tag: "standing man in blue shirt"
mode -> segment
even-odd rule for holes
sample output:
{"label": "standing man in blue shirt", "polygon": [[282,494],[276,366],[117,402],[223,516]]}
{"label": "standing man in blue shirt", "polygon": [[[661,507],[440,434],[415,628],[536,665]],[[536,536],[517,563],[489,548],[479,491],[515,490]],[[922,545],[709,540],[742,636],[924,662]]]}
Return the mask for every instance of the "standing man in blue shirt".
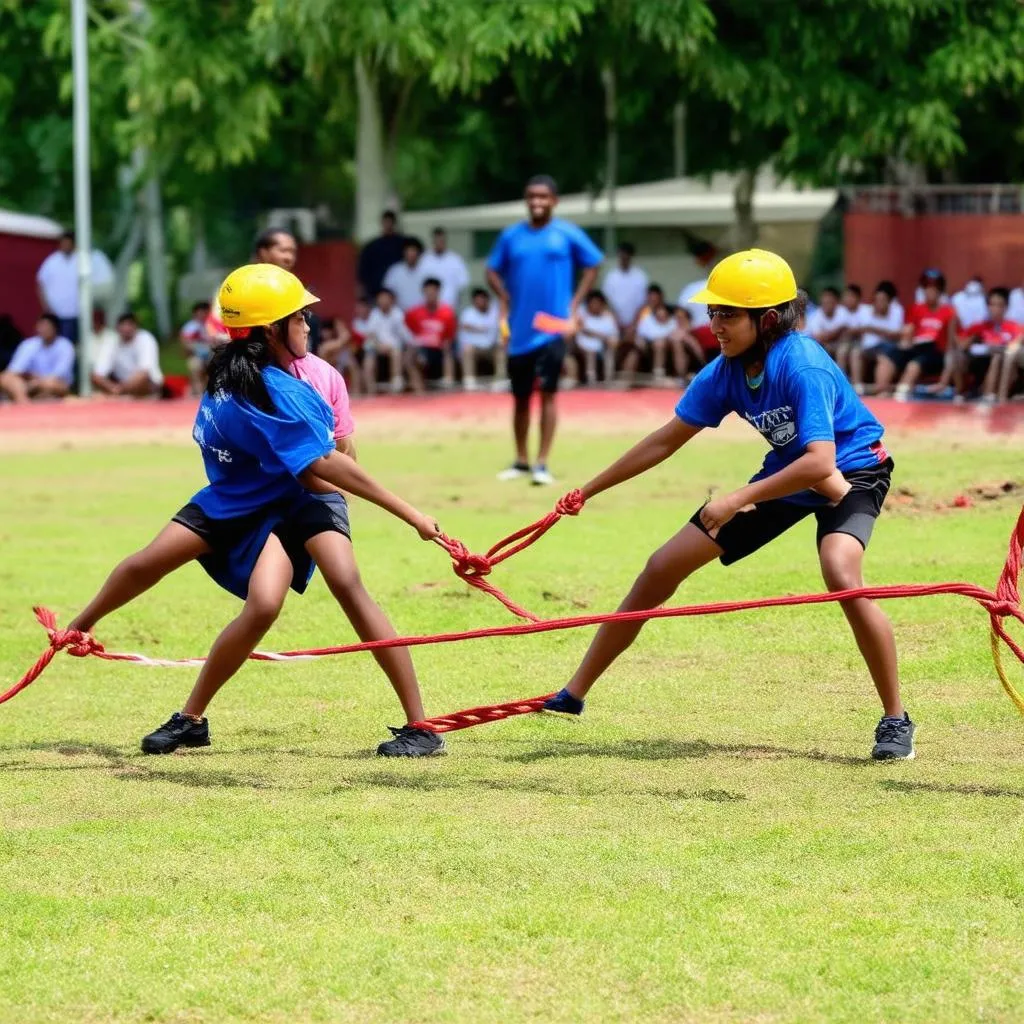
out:
{"label": "standing man in blue shirt", "polygon": [[[558,201],[557,183],[546,174],[530,178],[525,191],[528,219],[503,230],[487,262],[487,281],[499,300],[502,318],[509,323],[508,366],[514,403],[513,427],[516,451],[514,464],[497,476],[505,481],[531,474],[534,485],[553,484],[554,478],[546,467],[557,423],[556,395],[565,353],[565,337],[539,331],[532,324],[537,313],[571,318],[585,295],[593,288],[604,255],[580,227],[552,216]],[[530,402],[535,382],[539,378],[542,397],[539,452],[531,473],[527,445],[530,423]],[[582,270],[577,288],[573,288],[575,273]]]}

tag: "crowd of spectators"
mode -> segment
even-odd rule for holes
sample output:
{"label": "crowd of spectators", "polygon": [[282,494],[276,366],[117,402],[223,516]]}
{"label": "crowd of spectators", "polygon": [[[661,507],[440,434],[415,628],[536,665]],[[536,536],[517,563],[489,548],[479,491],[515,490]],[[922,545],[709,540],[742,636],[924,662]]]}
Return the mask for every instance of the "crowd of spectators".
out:
{"label": "crowd of spectators", "polygon": [[[435,228],[428,247],[399,231],[397,216],[389,210],[382,215],[380,235],[362,247],[357,268],[358,295],[351,320],[313,318],[310,348],[342,371],[353,394],[424,392],[427,388],[507,391],[506,329],[490,291],[472,286],[465,261],[449,248],[444,228]],[[892,281],[879,281],[869,293],[856,283],[806,296],[803,329],[829,352],[860,394],[906,399],[927,397],[992,404],[1011,400],[1024,375],[1024,287],[989,286],[976,276],[950,295],[940,270],[927,269],[905,307]],[[599,286],[587,294],[568,331],[563,386],[627,388],[642,384],[680,389],[719,351],[704,307],[689,302],[720,255],[708,244],[692,253],[705,276],[684,286],[673,305],[637,262],[635,247],[623,242]],[[79,332],[74,237],[69,231],[39,268],[37,279],[42,312],[30,337],[7,344],[6,366],[0,373],[0,400],[60,399],[75,391],[76,348]],[[167,393],[157,339],[128,311],[111,327],[96,313],[90,382],[97,395],[142,399]],[[210,354],[227,336],[210,302],[198,302],[178,334],[193,394],[203,391]],[[255,242],[253,259],[292,268],[299,248],[287,230],[270,229]]]}

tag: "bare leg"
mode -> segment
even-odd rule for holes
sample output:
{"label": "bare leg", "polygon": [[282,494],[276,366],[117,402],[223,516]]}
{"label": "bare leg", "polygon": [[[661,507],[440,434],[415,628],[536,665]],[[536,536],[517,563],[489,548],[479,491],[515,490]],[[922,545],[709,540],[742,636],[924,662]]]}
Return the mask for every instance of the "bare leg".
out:
{"label": "bare leg", "polygon": [[461,356],[462,377],[464,388],[470,381],[475,384],[476,376],[476,349],[472,344],[467,344],[462,347]]}
{"label": "bare leg", "polygon": [[674,376],[680,380],[685,376],[689,369],[689,357],[682,339],[677,335],[670,335],[668,339],[668,344],[672,353]]}
{"label": "bare leg", "polygon": [[653,353],[653,376],[656,382],[660,381],[665,375],[665,357],[666,347],[664,339],[657,339],[652,343]]}
{"label": "bare leg", "polygon": [[889,396],[892,392],[892,385],[897,373],[896,364],[886,356],[880,354],[877,359],[875,378],[876,383],[875,392],[881,396]]}
{"label": "bare leg", "polygon": [[507,366],[506,351],[503,345],[496,345],[493,350],[494,357],[495,379],[499,381],[507,379]]}
{"label": "bare leg", "polygon": [[[904,711],[899,692],[897,654],[892,627],[887,617],[875,602],[863,598],[840,602],[879,696],[886,716],[901,717]],[[849,534],[828,534],[823,540],[819,554],[823,578],[830,592],[864,586],[862,567],[864,550],[856,539]]]}
{"label": "bare leg", "polygon": [[[304,545],[321,571],[328,586],[361,641],[391,639],[398,635],[383,612],[366,590],[360,578],[351,542],[340,533],[324,532],[313,537]],[[401,704],[408,724],[426,718],[410,651],[403,647],[373,651],[375,659],[388,678]]]}
{"label": "bare leg", "polygon": [[522,464],[528,464],[528,456],[527,445],[530,421],[530,396],[514,396],[514,408],[513,427],[516,452],[516,462]]}
{"label": "bare leg", "polygon": [[1006,353],[1003,362],[999,385],[999,402],[1008,402],[1011,390],[1016,381],[1021,347],[1016,345],[1010,347]]}
{"label": "bare leg", "polygon": [[26,403],[29,399],[28,387],[25,380],[18,374],[8,371],[0,373],[0,388],[14,403]]}
{"label": "bare leg", "polygon": [[128,603],[155,585],[166,575],[211,550],[207,543],[186,527],[176,522],[169,522],[148,546],[123,560],[111,573],[99,592],[77,616],[68,624],[68,628],[89,632],[105,616]]}
{"label": "bare leg", "polygon": [[[722,554],[722,549],[695,526],[689,523],[652,555],[617,611],[627,611],[654,608],[664,603],[688,576]],[[582,662],[567,686],[568,692],[581,700],[615,659],[633,643],[645,623],[637,621],[605,623],[598,630]]]}
{"label": "bare leg", "polygon": [[584,355],[585,368],[585,372],[587,383],[592,386],[597,383],[597,371],[598,353],[591,351],[586,351]]}
{"label": "bare leg", "polygon": [[[916,384],[921,374],[921,366],[919,362],[915,361],[909,362],[900,378],[898,389],[905,392],[912,391]],[[945,369],[943,372],[943,378],[945,378]]]}
{"label": "bare leg", "polygon": [[538,454],[538,463],[546,467],[555,435],[557,423],[557,393],[542,393],[541,398],[540,446]]}
{"label": "bare leg", "polygon": [[184,715],[200,719],[216,693],[239,669],[275,621],[284,602],[292,577],[292,565],[279,539],[272,533],[263,548],[249,581],[248,595],[241,612],[217,637],[201,670],[183,710]]}
{"label": "bare leg", "polygon": [[1002,373],[1002,368],[1004,360],[1004,354],[1001,350],[993,354],[991,358],[988,366],[982,387],[983,396],[990,401],[995,398],[998,386]]}
{"label": "bare leg", "polygon": [[144,370],[139,370],[130,376],[122,385],[122,394],[138,398],[149,397],[157,391],[156,386]]}
{"label": "bare leg", "polygon": [[377,394],[378,361],[376,353],[371,352],[367,352],[364,361],[364,381],[366,393],[371,396]]}
{"label": "bare leg", "polygon": [[444,346],[442,354],[442,384],[446,387],[450,387],[454,385],[455,365],[454,356],[450,342]]}
{"label": "bare leg", "polygon": [[69,389],[66,382],[55,377],[43,377],[35,380],[36,392],[38,396],[54,398],[62,398],[67,396]]}
{"label": "bare leg", "polygon": [[421,395],[425,393],[424,377],[419,364],[418,353],[414,348],[409,348],[405,354],[405,368],[408,375],[412,389],[416,394]]}

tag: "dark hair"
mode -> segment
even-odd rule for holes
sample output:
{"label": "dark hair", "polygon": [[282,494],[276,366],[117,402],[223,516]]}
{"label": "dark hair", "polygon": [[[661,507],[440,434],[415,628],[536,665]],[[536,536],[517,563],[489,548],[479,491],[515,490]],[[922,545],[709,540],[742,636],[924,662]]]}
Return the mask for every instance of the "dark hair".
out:
{"label": "dark hair", "polygon": [[858,299],[862,298],[862,289],[860,285],[855,283],[847,283],[845,286],[845,290],[853,293]]}
{"label": "dark hair", "polygon": [[887,294],[890,299],[895,299],[897,295],[897,290],[892,281],[886,279],[879,282],[874,289],[875,293],[880,292]]}
{"label": "dark hair", "polygon": [[210,301],[201,301],[194,303],[192,308],[192,312],[195,313],[203,309],[209,310],[212,308]]}
{"label": "dark hair", "polygon": [[441,282],[438,278],[434,277],[429,277],[424,280],[422,284],[422,288],[426,288],[428,286],[433,286],[439,289],[441,288]]}
{"label": "dark hair", "polygon": [[939,288],[940,292],[944,292],[946,287],[946,280],[941,271],[934,269],[927,269],[920,275],[919,284],[922,288],[931,285]]}
{"label": "dark hair", "polygon": [[382,212],[381,217],[382,220],[388,219],[394,222],[397,222],[397,215],[395,211],[391,209],[387,209]]}
{"label": "dark hair", "polygon": [[60,321],[54,314],[46,312],[48,313],[43,313],[37,318],[37,322],[46,321],[51,325],[57,334],[60,334]]}
{"label": "dark hair", "polygon": [[471,298],[474,299],[480,296],[484,296],[484,297],[489,299],[489,293],[485,288],[477,287],[472,290],[471,294]]}
{"label": "dark hair", "polygon": [[130,311],[126,311],[120,315],[116,321],[118,325],[125,322],[138,323],[137,317]]}
{"label": "dark hair", "polygon": [[445,236],[447,231],[442,227],[438,226],[433,229],[432,234],[434,236]]}
{"label": "dark hair", "polygon": [[1010,294],[1009,289],[1003,286],[995,286],[989,290],[987,297],[988,301],[994,297],[998,297],[1002,298],[1004,302],[1008,303]]}
{"label": "dark hair", "polygon": [[424,249],[422,241],[417,236],[406,236],[403,240],[403,250],[410,247],[416,247],[419,252],[422,253]]}
{"label": "dark hair", "polygon": [[283,234],[294,240],[294,236],[287,229],[279,227],[270,227],[258,235],[254,242],[253,249],[253,253],[257,254],[263,250],[270,248],[274,245],[276,237]]}
{"label": "dark hair", "polygon": [[599,299],[603,302],[608,303],[605,294],[599,289],[591,289],[586,295],[585,302],[589,303],[592,299]]}
{"label": "dark hair", "polygon": [[630,256],[634,256],[636,252],[636,246],[629,241],[618,244],[618,250],[620,253],[624,253]]}
{"label": "dark hair", "polygon": [[825,286],[821,291],[821,296],[828,294],[833,296],[838,300],[840,296],[840,292],[837,288],[830,286]]}
{"label": "dark hair", "polygon": [[[206,393],[212,396],[219,392],[224,392],[241,401],[245,402],[266,413],[275,413],[275,407],[260,371],[273,363],[266,329],[260,325],[251,329],[246,337],[233,339],[215,348],[208,365],[208,381]],[[287,330],[288,317],[276,324],[278,332]]]}
{"label": "dark hair", "polygon": [[654,292],[664,297],[664,292],[662,288],[659,284],[655,283],[649,283],[647,289],[647,293]]}
{"label": "dark hair", "polygon": [[[763,345],[765,352],[776,341],[795,330],[806,305],[806,298],[801,298],[799,290],[797,298],[775,306],[756,309],[748,309],[747,312],[754,324],[757,331],[757,344]],[[762,330],[760,323],[762,318],[772,309],[777,313],[777,323],[773,326]]]}
{"label": "dark hair", "polygon": [[60,238],[61,242],[66,239],[69,240],[73,243],[75,242],[76,238],[75,232],[72,230],[66,230],[61,233]]}
{"label": "dark hair", "polygon": [[527,190],[532,187],[542,187],[547,188],[553,195],[558,196],[558,187],[554,178],[546,174],[540,174],[532,176],[525,185]]}
{"label": "dark hair", "polygon": [[379,298],[383,294],[387,294],[392,300],[396,300],[396,296],[393,290],[387,287],[381,287],[376,293],[376,297]]}

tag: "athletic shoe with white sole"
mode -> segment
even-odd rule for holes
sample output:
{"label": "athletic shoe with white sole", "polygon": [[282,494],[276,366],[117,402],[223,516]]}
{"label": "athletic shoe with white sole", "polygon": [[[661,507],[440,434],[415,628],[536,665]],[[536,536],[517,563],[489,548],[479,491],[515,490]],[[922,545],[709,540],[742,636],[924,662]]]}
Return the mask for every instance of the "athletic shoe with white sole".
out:
{"label": "athletic shoe with white sole", "polygon": [[419,729],[406,725],[399,728],[388,727],[394,738],[389,741],[382,742],[377,749],[377,755],[384,757],[423,757],[440,755],[446,752],[445,741],[440,734],[424,729]]}
{"label": "athletic shoe with white sole", "polygon": [[522,478],[530,474],[530,467],[525,463],[515,462],[508,468],[498,473],[496,478],[500,481],[509,481]]}
{"label": "athletic shoe with white sole", "polygon": [[553,485],[556,481],[545,465],[538,465],[533,468],[531,478],[532,484],[540,486]]}
{"label": "athletic shoe with white sole", "polygon": [[871,753],[872,758],[876,760],[911,759],[915,758],[914,739],[916,728],[906,711],[903,717],[882,717],[875,730],[875,743]]}
{"label": "athletic shoe with white sole", "polygon": [[202,747],[210,745],[208,721],[205,717],[198,722],[176,711],[168,721],[152,733],[144,737],[141,743],[141,750],[147,754],[164,754],[171,753],[179,747]]}
{"label": "athletic shoe with white sole", "polygon": [[541,708],[545,711],[554,712],[576,716],[582,714],[584,707],[584,701],[571,694],[564,688],[555,695],[547,700]]}

